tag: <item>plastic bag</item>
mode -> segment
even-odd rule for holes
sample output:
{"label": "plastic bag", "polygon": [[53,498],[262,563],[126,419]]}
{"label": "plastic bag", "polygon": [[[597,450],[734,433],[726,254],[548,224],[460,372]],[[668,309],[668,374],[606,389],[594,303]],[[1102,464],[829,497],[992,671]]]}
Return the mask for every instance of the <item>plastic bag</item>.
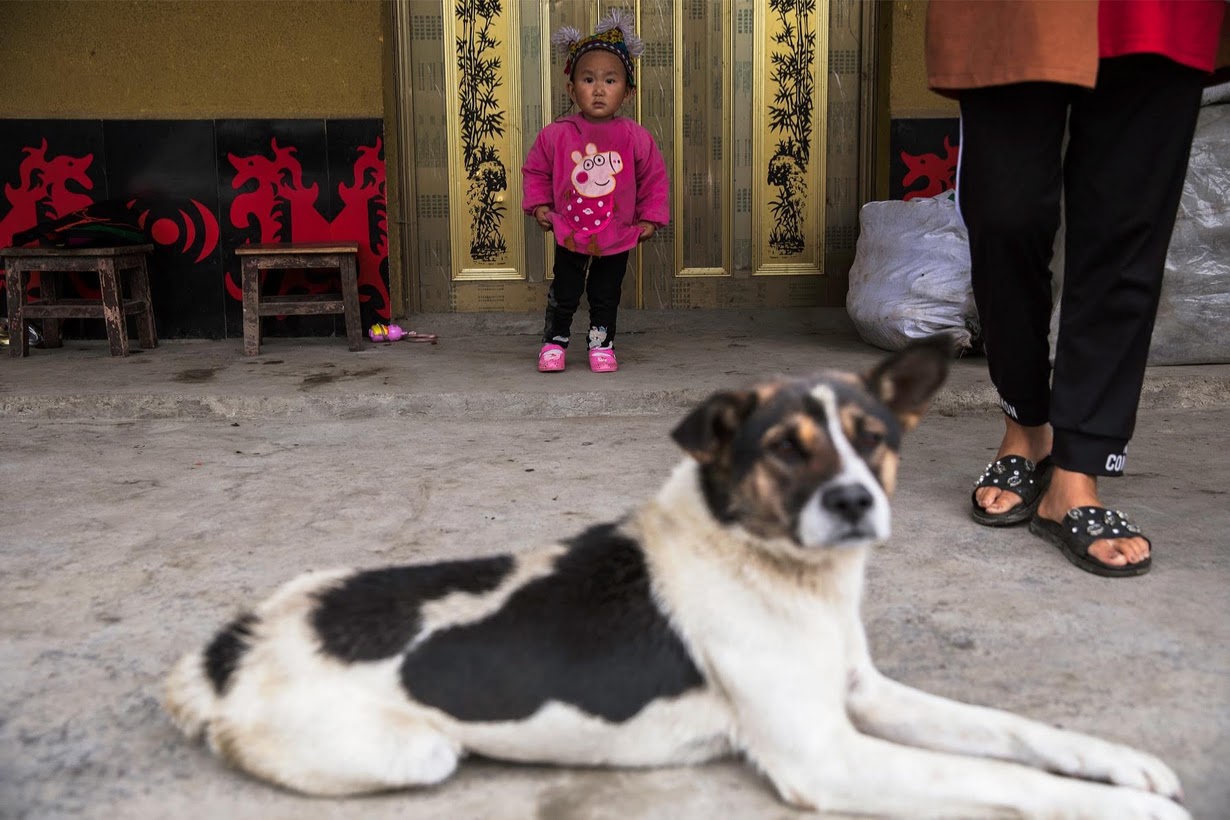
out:
{"label": "plastic bag", "polygon": [[868,202],[860,211],[860,234],[849,279],[846,308],[862,340],[889,351],[903,348],[909,341],[938,333],[950,334],[958,351],[970,350],[977,343],[978,323],[970,279],[969,239],[950,191],[936,197],[897,201]]}
{"label": "plastic bag", "polygon": [[1230,105],[1213,105],[1201,109],[1175,226],[1168,251],[1158,313],[1152,337],[1149,364],[1230,363]]}

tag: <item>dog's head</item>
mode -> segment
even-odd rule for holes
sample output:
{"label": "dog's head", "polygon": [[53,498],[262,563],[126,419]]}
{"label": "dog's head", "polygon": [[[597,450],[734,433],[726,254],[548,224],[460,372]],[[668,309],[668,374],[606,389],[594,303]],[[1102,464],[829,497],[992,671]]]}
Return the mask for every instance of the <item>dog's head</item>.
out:
{"label": "dog's head", "polygon": [[706,502],[716,520],[792,552],[863,545],[886,540],[890,527],[889,497],[895,485],[898,452],[902,435],[916,425],[947,374],[954,347],[948,337],[938,336],[916,342],[893,354],[863,375],[829,371],[805,379],[774,381],[749,390],[716,393],[687,416],[673,431],[674,440],[698,462],[700,479]]}

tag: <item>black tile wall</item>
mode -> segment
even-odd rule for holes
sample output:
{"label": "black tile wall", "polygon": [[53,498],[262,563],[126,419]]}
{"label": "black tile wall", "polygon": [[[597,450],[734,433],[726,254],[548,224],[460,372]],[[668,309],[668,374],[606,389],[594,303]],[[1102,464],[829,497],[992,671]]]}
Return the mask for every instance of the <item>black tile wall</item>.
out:
{"label": "black tile wall", "polygon": [[[312,120],[0,120],[0,248],[12,245],[12,235],[104,199],[122,199],[136,212],[156,248],[151,263],[151,287],[159,333],[162,338],[238,338],[242,336],[239,278],[234,248],[248,242],[349,240],[360,243],[359,274],[364,323],[390,319],[382,121],[378,119]],[[268,335],[339,335],[344,333],[340,317],[320,316],[265,320]],[[335,277],[311,271],[270,274],[266,289],[305,292],[323,290]],[[81,322],[64,333],[102,338],[100,323]],[[81,278],[71,284],[83,292],[97,285]]]}

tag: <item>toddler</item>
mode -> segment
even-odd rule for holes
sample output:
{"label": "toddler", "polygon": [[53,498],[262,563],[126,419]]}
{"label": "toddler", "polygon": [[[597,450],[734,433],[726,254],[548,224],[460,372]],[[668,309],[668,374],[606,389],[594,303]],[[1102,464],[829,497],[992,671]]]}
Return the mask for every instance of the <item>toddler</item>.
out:
{"label": "toddler", "polygon": [[532,146],[523,169],[523,207],[545,231],[554,231],[556,244],[553,282],[549,291],[538,368],[541,372],[563,371],[573,317],[584,291],[589,300],[590,320],[587,342],[590,370],[601,374],[619,369],[613,348],[621,289],[630,250],[669,222],[669,185],[664,161],[650,133],[636,122],[617,115],[636,89],[632,60],[644,50],[625,13],[613,10],[600,22],[594,35],[582,38],[577,30],[566,26],[553,36],[552,43],[567,50],[568,94],[580,112],[561,117],[542,130]]}

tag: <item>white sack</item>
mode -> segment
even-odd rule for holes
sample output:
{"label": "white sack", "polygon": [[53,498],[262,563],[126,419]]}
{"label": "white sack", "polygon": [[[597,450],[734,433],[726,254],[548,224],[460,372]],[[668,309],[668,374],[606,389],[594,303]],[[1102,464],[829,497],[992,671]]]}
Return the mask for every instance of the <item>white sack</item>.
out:
{"label": "white sack", "polygon": [[847,310],[863,340],[879,348],[898,350],[912,340],[943,332],[952,335],[958,350],[971,349],[978,325],[970,281],[970,265],[967,233],[958,213],[950,191],[933,198],[917,198],[907,201],[878,201],[865,204],[860,212],[860,234],[849,279]]}

